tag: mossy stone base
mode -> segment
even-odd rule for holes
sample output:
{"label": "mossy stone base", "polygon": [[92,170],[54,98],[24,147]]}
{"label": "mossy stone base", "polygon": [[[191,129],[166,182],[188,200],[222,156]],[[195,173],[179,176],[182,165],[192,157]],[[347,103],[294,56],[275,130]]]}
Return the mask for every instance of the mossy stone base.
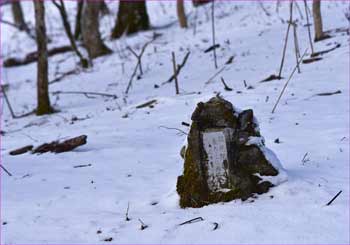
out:
{"label": "mossy stone base", "polygon": [[[258,145],[248,144],[249,140],[255,137],[257,138],[261,137],[256,120],[251,109],[240,112],[235,110],[231,103],[219,97],[215,97],[204,103],[199,103],[192,116],[192,122],[188,138],[188,144],[184,156],[185,161],[183,175],[179,176],[177,182],[177,191],[180,196],[180,204],[181,208],[190,207],[196,208],[213,203],[230,201],[234,199],[247,199],[254,193],[262,194],[268,191],[273,186],[269,181],[264,181],[255,174],[267,176],[276,176],[279,172],[268,160]],[[211,173],[213,166],[209,166],[211,163],[203,145],[203,133],[213,129],[218,130],[222,130],[231,129],[228,131],[233,132],[226,141],[227,155],[227,159],[222,165],[226,174],[224,182],[220,182],[220,188],[216,189],[208,184],[208,178]]]}

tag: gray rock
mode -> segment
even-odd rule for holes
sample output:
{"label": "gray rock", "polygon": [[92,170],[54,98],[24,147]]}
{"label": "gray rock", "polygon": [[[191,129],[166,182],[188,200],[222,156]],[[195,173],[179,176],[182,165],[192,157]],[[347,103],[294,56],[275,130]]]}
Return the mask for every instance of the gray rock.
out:
{"label": "gray rock", "polygon": [[200,102],[192,115],[192,122],[188,138],[188,144],[186,148],[181,151],[184,153],[184,174],[178,177],[177,186],[177,191],[180,196],[180,206],[184,208],[187,207],[201,207],[208,204],[231,200],[239,198],[245,200],[255,193],[261,194],[267,192],[271,186],[275,186],[271,182],[263,179],[263,176],[277,176],[279,173],[279,163],[272,163],[266,155],[265,150],[264,141],[259,132],[257,121],[254,117],[252,110],[239,111],[233,107],[231,103],[219,97],[215,97],[204,103]]}

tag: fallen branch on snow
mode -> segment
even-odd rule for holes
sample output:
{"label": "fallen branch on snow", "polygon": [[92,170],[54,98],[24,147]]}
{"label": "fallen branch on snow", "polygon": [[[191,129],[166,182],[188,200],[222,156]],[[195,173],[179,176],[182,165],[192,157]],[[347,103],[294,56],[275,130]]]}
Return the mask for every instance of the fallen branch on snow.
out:
{"label": "fallen branch on snow", "polygon": [[342,91],[338,90],[334,92],[327,92],[315,94],[315,96],[329,96],[337,94],[341,94],[341,92]]}
{"label": "fallen branch on snow", "polygon": [[54,141],[50,143],[45,143],[35,148],[32,152],[33,154],[37,153],[40,154],[48,152],[60,153],[70,151],[74,149],[79,146],[86,144],[87,135],[82,135],[77,137],[76,137],[66,140],[62,142],[56,141]]}
{"label": "fallen branch on snow", "polygon": [[139,109],[147,107],[153,108],[154,107],[153,104],[154,104],[158,101],[155,99],[152,100],[147,102],[140,105],[136,106],[136,109]]}
{"label": "fallen branch on snow", "polygon": [[185,225],[186,224],[190,224],[201,221],[205,221],[204,220],[202,217],[198,217],[193,219],[192,219],[179,224],[179,226]]}
{"label": "fallen branch on snow", "polygon": [[114,99],[116,99],[118,98],[117,95],[104,93],[92,92],[76,91],[53,91],[52,93],[53,95],[60,94],[82,94],[86,96],[88,98],[94,98],[93,96],[89,96],[92,95],[107,97],[110,97]]}
{"label": "fallen branch on snow", "polygon": [[310,58],[304,59],[302,62],[303,64],[307,64],[312,63],[323,59],[320,57],[312,57]]}
{"label": "fallen branch on snow", "polygon": [[12,174],[1,164],[0,165],[1,169],[3,169],[11,178]]}
{"label": "fallen branch on snow", "polygon": [[343,191],[339,191],[326,205],[327,206],[329,206],[331,203],[332,205],[332,203],[342,192]]}
{"label": "fallen branch on snow", "polygon": [[23,154],[32,150],[33,149],[33,145],[29,145],[13,150],[8,153],[13,156],[16,155],[18,155]]}
{"label": "fallen branch on snow", "polygon": [[340,45],[342,44],[337,43],[335,46],[329,49],[317,52],[311,54],[311,57],[314,57],[328,53],[342,46]]}
{"label": "fallen branch on snow", "polygon": [[[25,58],[9,58],[5,60],[4,61],[3,63],[4,67],[11,67],[25,65],[30,63],[35,62],[38,60],[38,54],[37,50],[26,55]],[[69,45],[66,46],[56,47],[52,49],[48,50],[48,56],[51,56],[62,53],[73,51],[72,47]]]}
{"label": "fallen branch on snow", "polygon": [[49,82],[49,84],[52,84],[60,81],[67,76],[79,74],[80,71],[76,69],[71,69],[73,70],[70,70],[61,74]]}
{"label": "fallen branch on snow", "polygon": [[93,165],[91,164],[84,164],[82,165],[78,165],[72,167],[74,168],[78,168],[89,167]]}

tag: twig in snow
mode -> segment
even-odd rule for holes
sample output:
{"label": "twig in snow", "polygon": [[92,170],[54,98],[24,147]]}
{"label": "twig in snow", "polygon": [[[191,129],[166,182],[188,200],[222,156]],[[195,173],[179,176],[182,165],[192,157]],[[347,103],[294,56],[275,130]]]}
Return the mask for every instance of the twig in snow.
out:
{"label": "twig in snow", "polygon": [[79,72],[79,70],[75,69],[71,69],[73,70],[70,70],[66,72],[63,73],[55,78],[48,83],[51,84],[52,84],[60,81],[67,76],[72,75],[78,74]]}
{"label": "twig in snow", "polygon": [[342,46],[340,45],[342,44],[337,43],[334,47],[329,49],[317,52],[312,53],[310,56],[313,57],[325,54],[334,50]]}
{"label": "twig in snow", "polygon": [[207,82],[204,84],[209,84],[214,78],[222,72],[224,71],[225,67],[224,65],[220,70],[216,72],[213,76],[209,78]]}
{"label": "twig in snow", "polygon": [[283,79],[284,78],[277,75],[271,74],[273,75],[271,75],[263,80],[260,81],[260,83],[269,82],[270,81]]}
{"label": "twig in snow", "polygon": [[181,136],[182,135],[187,135],[189,134],[180,129],[176,128],[168,127],[164,126],[160,125],[162,126],[159,126],[159,128],[163,128],[171,130],[175,130],[179,132]]}
{"label": "twig in snow", "polygon": [[7,104],[11,115],[13,119],[16,119],[25,117],[30,115],[34,113],[34,111],[31,111],[18,116],[15,114],[13,110],[9,100],[7,96],[7,94],[5,90],[5,86],[3,85],[1,85],[1,92],[3,93],[6,103]]}
{"label": "twig in snow", "polygon": [[233,61],[235,57],[236,56],[230,56],[228,60],[226,61],[225,65],[231,64]]}
{"label": "twig in snow", "polygon": [[217,222],[215,222],[213,223],[214,227],[213,230],[214,230],[218,229],[219,225]]}
{"label": "twig in snow", "polygon": [[81,165],[76,165],[72,167],[74,168],[78,168],[89,167],[93,165],[91,164],[85,164]]}
{"label": "twig in snow", "polygon": [[11,105],[6,93],[5,88],[2,84],[1,86],[1,92],[3,93],[6,103],[7,104],[11,115],[13,119],[17,118],[17,117],[14,112]]}
{"label": "twig in snow", "polygon": [[93,95],[105,97],[110,97],[114,99],[116,99],[118,98],[117,95],[104,93],[92,92],[76,91],[53,91],[52,93],[53,95],[60,94],[82,94],[86,96],[88,98],[95,98],[93,97],[88,95]]}
{"label": "twig in snow", "polygon": [[342,192],[342,190],[338,192],[326,205],[327,206],[329,206],[331,203],[332,205],[332,203]]}
{"label": "twig in snow", "polygon": [[141,224],[141,228],[139,229],[143,230],[149,227],[148,226],[147,224],[146,226],[145,222],[144,224],[140,218],[138,219]]}
{"label": "twig in snow", "polygon": [[308,32],[309,41],[312,55],[314,53],[314,49],[313,47],[311,34],[310,25],[308,11],[307,3],[306,0],[304,0],[304,4],[306,17]]}
{"label": "twig in snow", "polygon": [[[212,3],[211,10],[212,26],[212,37],[213,47],[217,46],[216,45],[215,42],[215,24],[214,11],[215,7],[214,4],[215,1],[213,0]],[[216,48],[213,49],[214,61],[215,69],[219,68],[218,67],[217,62],[216,52]]]}
{"label": "twig in snow", "polygon": [[207,53],[214,50],[215,49],[220,47],[220,44],[217,44],[213,45],[208,48],[203,52],[206,53]]}
{"label": "twig in snow", "polygon": [[174,74],[175,84],[176,94],[179,94],[179,88],[177,74],[177,68],[178,70],[176,63],[175,53],[173,51],[172,53],[172,58],[173,68]]}
{"label": "twig in snow", "polygon": [[224,89],[227,91],[232,91],[233,89],[228,86],[224,80],[222,76],[221,79],[221,80],[224,86]]}
{"label": "twig in snow", "polygon": [[127,207],[125,219],[126,221],[130,221],[131,220],[128,215],[129,214],[129,210],[130,204],[128,201],[128,206]]}
{"label": "twig in snow", "polygon": [[175,75],[178,76],[181,70],[184,66],[185,65],[190,54],[190,52],[187,52],[187,53],[184,58],[181,64],[177,66],[176,74],[174,74],[166,81],[161,84],[164,85],[164,84],[172,82],[175,78]]}
{"label": "twig in snow", "polygon": [[193,219],[192,219],[179,224],[179,226],[185,225],[186,224],[190,224],[201,221],[205,221],[204,220],[202,217],[198,217]]}
{"label": "twig in snow", "polygon": [[304,164],[309,161],[311,160],[308,158],[306,158],[308,154],[308,152],[306,152],[302,159],[302,164]]}
{"label": "twig in snow", "polygon": [[[129,94],[128,93],[132,85],[132,82],[136,74],[138,67],[140,71],[140,75],[143,75],[141,60],[142,56],[143,55],[145,51],[147,46],[154,41],[157,37],[158,36],[153,35],[152,39],[144,44],[144,45],[141,50],[140,54],[138,56],[133,50],[132,52],[137,58],[138,60],[133,72],[129,80],[128,85],[125,91],[125,94]],[[130,51],[133,49],[129,48]]]}
{"label": "twig in snow", "polygon": [[281,77],[283,67],[284,63],[284,62],[286,51],[288,40],[289,33],[293,18],[293,1],[291,1],[290,4],[290,16],[288,25],[286,34],[285,39],[283,50],[281,62],[279,72],[278,77]]}
{"label": "twig in snow", "polygon": [[190,124],[186,122],[185,122],[180,123],[184,126],[185,126],[189,127],[190,125]]}
{"label": "twig in snow", "polygon": [[312,63],[316,61],[322,60],[322,58],[320,57],[310,57],[312,58],[305,59],[301,62],[304,64],[307,64]]}
{"label": "twig in snow", "polygon": [[155,99],[152,100],[147,102],[140,105],[136,106],[136,109],[140,109],[145,107],[149,107],[152,108],[154,103],[155,103],[158,101]]}
{"label": "twig in snow", "polygon": [[295,6],[298,11],[299,14],[302,21],[304,19],[302,13],[302,12],[299,5],[297,1],[295,1]]}
{"label": "twig in snow", "polygon": [[1,164],[0,165],[0,166],[11,178],[12,174]]}
{"label": "twig in snow", "polygon": [[0,18],[0,22],[4,24],[6,24],[15,28],[21,31],[25,31],[31,39],[36,40],[36,38],[34,34],[32,32],[28,27],[27,25],[24,26],[15,24],[9,21],[5,20],[4,20]]}
{"label": "twig in snow", "polygon": [[262,2],[260,1],[258,1],[259,5],[262,9],[265,14],[266,14],[266,16],[270,17],[271,15],[264,6]]}
{"label": "twig in snow", "polygon": [[297,68],[297,67],[300,63],[305,55],[306,55],[307,49],[306,49],[304,53],[297,63],[297,64],[293,70],[290,76],[284,86],[274,106],[272,110],[272,113],[274,113],[277,106],[286,88],[288,84],[295,72]]}
{"label": "twig in snow", "polygon": [[342,91],[338,90],[334,92],[327,92],[315,94],[315,96],[329,96],[337,94],[340,94],[341,92]]}
{"label": "twig in snow", "polygon": [[[297,26],[295,22],[293,22],[293,28],[294,44],[294,49],[295,53],[296,61],[298,64],[298,60],[300,57],[300,52],[299,45],[297,37]],[[301,73],[299,64],[297,65],[298,71],[298,73]]]}

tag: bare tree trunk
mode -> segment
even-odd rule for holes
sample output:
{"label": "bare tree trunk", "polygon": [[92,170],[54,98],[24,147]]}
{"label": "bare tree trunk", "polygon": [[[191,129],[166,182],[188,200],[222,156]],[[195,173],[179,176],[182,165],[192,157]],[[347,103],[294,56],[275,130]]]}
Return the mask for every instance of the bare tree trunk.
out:
{"label": "bare tree trunk", "polygon": [[45,14],[44,1],[38,1],[34,0],[35,18],[36,38],[38,55],[37,70],[37,107],[36,114],[39,115],[48,114],[53,112],[50,103],[48,91],[48,62],[47,45],[47,41],[45,21]]}
{"label": "bare tree trunk", "polygon": [[108,15],[110,12],[108,7],[105,1],[103,0],[99,0],[101,1],[100,10],[102,15]]}
{"label": "bare tree trunk", "polygon": [[83,7],[84,1],[82,0],[78,0],[77,3],[77,12],[75,22],[75,29],[74,36],[75,40],[78,40],[81,36],[81,18]]}
{"label": "bare tree trunk", "polygon": [[80,59],[80,65],[84,68],[88,68],[88,60],[84,58],[80,51],[79,50],[75,42],[75,40],[72,33],[71,28],[65,6],[64,1],[65,0],[59,0],[60,3],[57,3],[56,0],[52,0],[53,4],[56,6],[60,13],[65,31],[72,47],[72,48]]}
{"label": "bare tree trunk", "polygon": [[177,14],[179,22],[181,28],[186,28],[188,27],[187,23],[187,19],[185,14],[184,1],[185,0],[177,0]]}
{"label": "bare tree trunk", "polygon": [[313,14],[314,24],[315,36],[314,41],[316,42],[324,39],[327,38],[325,34],[323,32],[323,28],[321,12],[321,1],[319,0],[313,0],[312,10]]}
{"label": "bare tree trunk", "polygon": [[24,18],[23,13],[20,2],[19,0],[12,0],[11,5],[12,13],[14,22],[20,29],[21,30],[29,30],[29,29],[26,23]]}
{"label": "bare tree trunk", "polygon": [[193,6],[196,7],[206,4],[214,0],[192,0]]}
{"label": "bare tree trunk", "polygon": [[120,0],[119,5],[118,13],[115,26],[112,31],[111,37],[114,39],[121,37],[124,33],[129,34],[135,33],[142,30],[146,30],[150,28],[149,18],[147,13],[146,4],[145,0],[136,1],[130,0]]}
{"label": "bare tree trunk", "polygon": [[108,54],[112,52],[103,42],[100,35],[99,28],[99,20],[100,2],[96,1],[85,1],[84,3],[81,24],[83,43],[88,52],[90,59],[91,59]]}

